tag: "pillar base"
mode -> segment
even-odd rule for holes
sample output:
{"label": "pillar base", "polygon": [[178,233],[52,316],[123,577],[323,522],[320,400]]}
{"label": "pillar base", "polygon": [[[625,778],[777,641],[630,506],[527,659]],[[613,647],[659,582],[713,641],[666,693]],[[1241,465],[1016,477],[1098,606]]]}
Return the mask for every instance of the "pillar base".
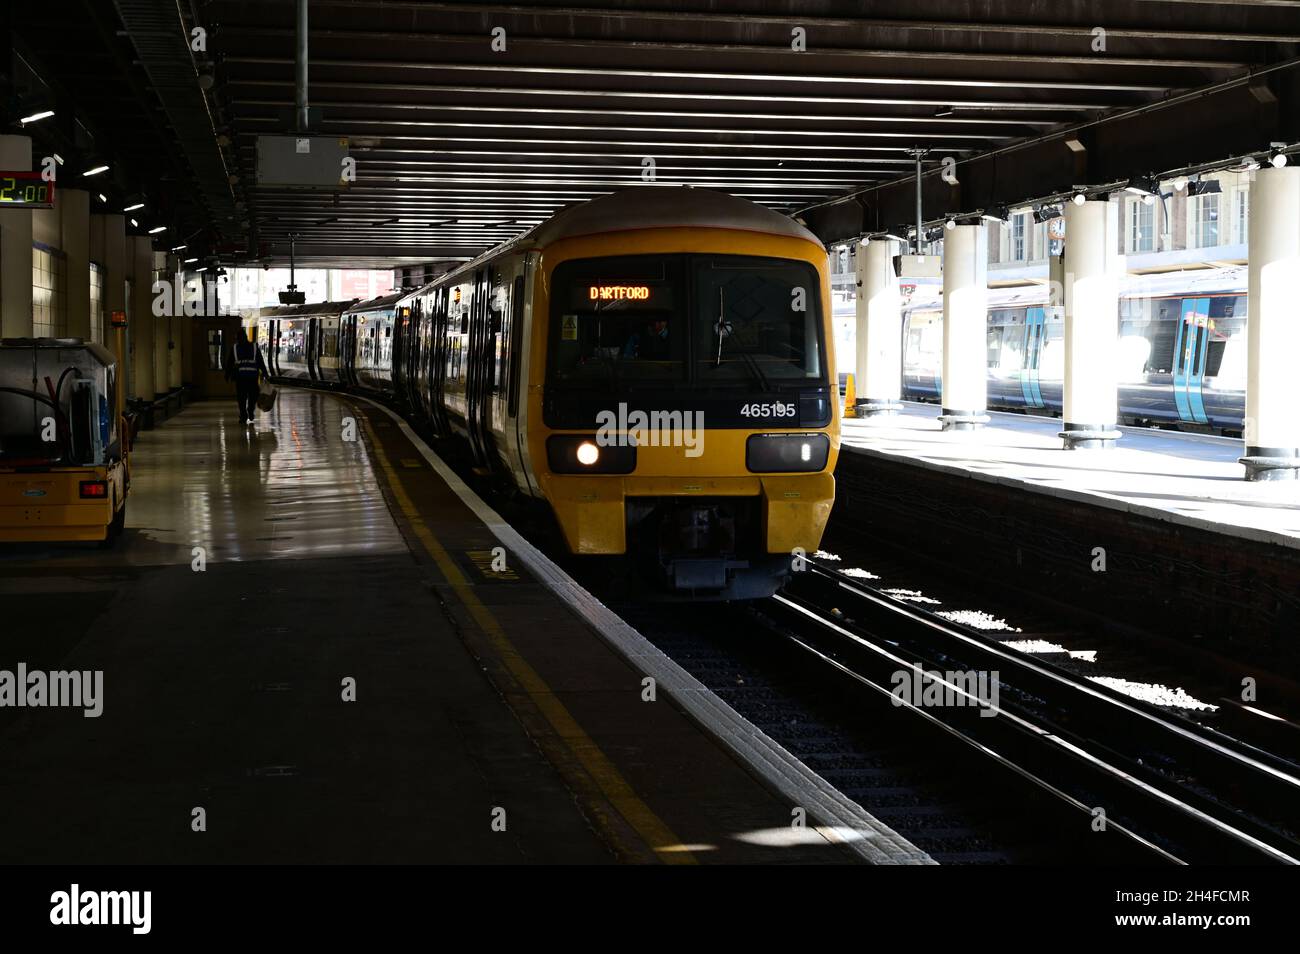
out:
{"label": "pillar base", "polygon": [[855,413],[858,418],[885,417],[893,416],[898,412],[902,410],[904,406],[900,401],[887,399],[865,399],[855,404]]}
{"label": "pillar base", "polygon": [[1122,437],[1122,433],[1111,424],[1078,424],[1066,422],[1065,429],[1057,434],[1064,440],[1064,450],[1085,449],[1105,449],[1113,447],[1115,442]]}
{"label": "pillar base", "polygon": [[1250,481],[1279,481],[1300,479],[1300,448],[1268,448],[1247,446],[1246,455],[1238,459],[1246,468],[1245,480]]}
{"label": "pillar base", "polygon": [[982,411],[961,411],[943,408],[943,413],[939,418],[943,431],[971,431],[977,429],[990,422],[990,417]]}

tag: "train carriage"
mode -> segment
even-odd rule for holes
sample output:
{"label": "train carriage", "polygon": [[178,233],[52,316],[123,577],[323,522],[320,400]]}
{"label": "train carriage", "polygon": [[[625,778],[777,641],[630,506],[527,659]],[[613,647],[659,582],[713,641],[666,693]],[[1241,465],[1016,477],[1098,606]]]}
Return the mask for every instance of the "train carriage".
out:
{"label": "train carriage", "polygon": [[[1116,319],[1115,371],[1118,388],[1118,419],[1122,423],[1239,435],[1243,426],[1246,380],[1246,269],[1231,267],[1160,275],[1131,276],[1124,283]],[[1064,370],[1064,319],[1060,307],[1050,307],[1046,285],[990,289],[987,327],[988,407],[1048,415],[1061,413]],[[936,402],[940,399],[943,333],[941,284],[920,282],[911,287],[903,312],[903,397],[912,400]],[[852,371],[854,331],[848,304],[837,317],[840,350],[849,362],[839,370]]]}
{"label": "train carriage", "polygon": [[253,321],[253,336],[271,375],[287,381],[312,382],[335,384],[339,382],[338,331],[341,313],[354,303],[355,299],[344,302],[325,302],[262,308]]}
{"label": "train carriage", "polygon": [[785,579],[796,551],[816,549],[831,510],[839,439],[827,257],[820,240],[790,218],[745,200],[702,189],[644,187],[628,190],[565,209],[540,226],[423,287],[344,311],[339,340],[346,386],[382,392],[438,435],[463,438],[475,466],[551,507],[568,547],[577,554],[625,555],[642,565],[666,592],[698,598],[744,598],[768,595]]}

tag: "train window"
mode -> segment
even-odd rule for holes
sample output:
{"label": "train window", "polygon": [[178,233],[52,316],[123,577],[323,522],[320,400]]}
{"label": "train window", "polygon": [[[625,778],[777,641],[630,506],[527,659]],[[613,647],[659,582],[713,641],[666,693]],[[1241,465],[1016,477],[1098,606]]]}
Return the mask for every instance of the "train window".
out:
{"label": "train window", "polygon": [[1147,335],[1151,343],[1150,353],[1144,369],[1145,373],[1172,373],[1173,355],[1179,325],[1181,321],[1182,298],[1177,298],[1157,300],[1154,304],[1154,319],[1148,327]]}
{"label": "train window", "polygon": [[680,381],[683,376],[686,343],[680,305],[684,305],[682,256],[631,256],[564,263],[555,269],[551,284],[552,316],[550,332],[551,371],[558,381],[610,387],[632,380]]}
{"label": "train window", "polygon": [[990,369],[996,369],[1000,366],[1002,346],[1005,328],[1001,324],[987,328],[986,334],[987,364]]}
{"label": "train window", "polygon": [[633,381],[681,382],[686,375],[688,356],[694,364],[689,376],[706,387],[751,387],[777,381],[825,381],[820,277],[810,264],[782,259],[727,255],[646,255],[562,263],[551,278],[551,372],[554,379],[610,387]]}
{"label": "train window", "polygon": [[1025,335],[1023,327],[1008,325],[990,329],[988,357],[990,370],[1003,375],[1019,372],[1023,368]]}
{"label": "train window", "polygon": [[820,282],[814,269],[806,263],[770,258],[731,256],[700,256],[693,260],[694,343],[697,375],[704,384],[717,385],[733,382],[751,385],[756,376],[762,383],[771,380],[820,381],[826,378],[822,360]]}
{"label": "train window", "polygon": [[1245,319],[1247,311],[1247,299],[1245,295],[1222,295],[1209,298],[1209,316],[1211,320],[1220,320],[1236,318]]}
{"label": "train window", "polygon": [[1230,358],[1225,364],[1225,354],[1239,353],[1244,361],[1246,324],[1246,295],[1227,295],[1210,298],[1209,308],[1209,336],[1205,375],[1211,377],[1237,378],[1245,376],[1237,367],[1238,362]]}
{"label": "train window", "polygon": [[937,312],[915,312],[907,319],[907,327],[905,349],[905,368],[914,371],[937,371],[941,364],[942,350],[942,315]]}
{"label": "train window", "polygon": [[1038,364],[1041,379],[1051,381],[1064,379],[1064,327],[1062,318],[1053,314],[1049,310],[1044,323],[1041,349]]}

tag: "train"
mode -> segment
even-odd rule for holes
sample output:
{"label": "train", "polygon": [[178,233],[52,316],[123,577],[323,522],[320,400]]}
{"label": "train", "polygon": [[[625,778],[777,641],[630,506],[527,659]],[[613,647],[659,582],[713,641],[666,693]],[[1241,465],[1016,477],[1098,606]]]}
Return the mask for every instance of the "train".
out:
{"label": "train", "polygon": [[[1245,266],[1233,266],[1129,277],[1124,283],[1117,313],[1118,422],[1240,437],[1245,416],[1247,279]],[[1047,285],[1028,285],[988,290],[988,406],[993,409],[1061,416],[1064,367],[1064,317],[1060,308],[1049,305]],[[919,281],[905,285],[902,328],[903,398],[936,403],[940,400],[943,327],[941,282]],[[853,302],[840,302],[834,311],[841,376],[852,371],[854,348]]]}
{"label": "train", "polygon": [[784,214],[724,193],[687,187],[637,187],[567,207],[539,225],[422,287],[367,301],[276,307],[251,317],[255,338],[274,380],[347,390],[389,402],[432,438],[452,440],[464,450],[468,466],[509,493],[546,508],[572,555],[615,557],[634,565],[662,598],[736,600],[767,597],[782,585],[801,555],[817,550],[834,501],[839,429],[827,250],[814,234]]}

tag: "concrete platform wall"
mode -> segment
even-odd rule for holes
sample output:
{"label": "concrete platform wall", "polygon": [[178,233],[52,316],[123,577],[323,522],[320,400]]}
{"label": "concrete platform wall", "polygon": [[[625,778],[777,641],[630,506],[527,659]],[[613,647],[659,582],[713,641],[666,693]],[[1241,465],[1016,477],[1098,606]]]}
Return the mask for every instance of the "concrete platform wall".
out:
{"label": "concrete platform wall", "polygon": [[[1036,493],[1015,493],[1005,486],[917,467],[861,453],[841,454],[832,524],[869,538],[924,544],[925,554],[942,554],[946,563],[990,579],[1016,581],[1022,588],[1075,607],[1188,642],[1202,649],[1293,673],[1300,672],[1300,551],[1271,544],[1227,537],[1203,530]],[[1106,570],[1098,572],[1096,548],[1104,549]]]}

